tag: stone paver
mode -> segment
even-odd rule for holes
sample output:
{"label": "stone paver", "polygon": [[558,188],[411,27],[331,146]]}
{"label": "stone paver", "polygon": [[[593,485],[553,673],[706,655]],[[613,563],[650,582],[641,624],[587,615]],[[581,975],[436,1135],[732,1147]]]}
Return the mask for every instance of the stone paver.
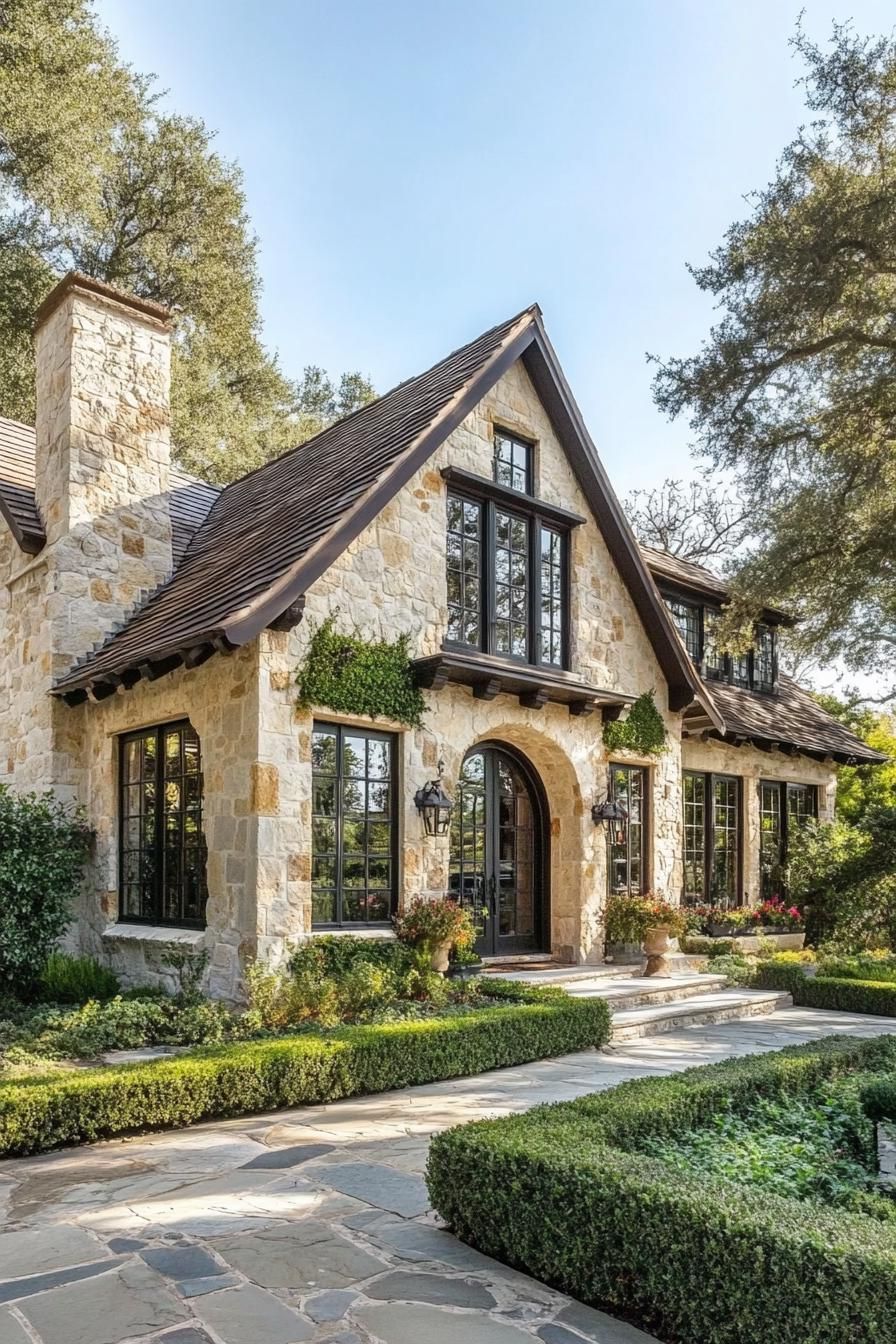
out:
{"label": "stone paver", "polygon": [[0,1185],[9,1198],[0,1247],[0,1328],[0,1344],[303,1344],[370,1344],[454,1344],[463,1337],[485,1344],[651,1344],[650,1337],[480,1254],[440,1228],[427,1204],[423,1174],[429,1135],[444,1127],[485,1116],[516,1113],[541,1102],[580,1096],[634,1078],[661,1074],[837,1033],[866,1037],[893,1031],[891,1020],[789,1008],[773,1015],[618,1043],[611,1048],[376,1096],[218,1123],[0,1163]]}

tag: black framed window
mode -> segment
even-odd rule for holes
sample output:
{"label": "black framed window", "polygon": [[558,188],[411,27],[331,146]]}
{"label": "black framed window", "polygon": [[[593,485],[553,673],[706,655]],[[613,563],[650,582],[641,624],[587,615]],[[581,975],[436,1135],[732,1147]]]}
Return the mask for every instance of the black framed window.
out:
{"label": "black framed window", "polygon": [[568,666],[569,534],[550,518],[550,506],[544,505],[547,518],[539,513],[534,500],[529,508],[511,509],[498,499],[474,498],[452,491],[448,494],[447,573],[448,601],[447,641],[516,661],[560,667]]}
{"label": "black framed window", "polygon": [[687,903],[707,903],[725,908],[739,903],[741,895],[741,859],[742,833],[741,782],[738,777],[687,771],[683,775],[684,896]]}
{"label": "black framed window", "polygon": [[482,538],[482,507],[480,503],[449,495],[448,502],[447,564],[448,596],[448,638],[454,641],[479,647],[482,637],[482,586],[481,582]]}
{"label": "black framed window", "polygon": [[610,822],[609,872],[610,890],[615,893],[640,894],[647,890],[648,772],[644,767],[610,764],[610,797],[625,804],[628,815],[627,824],[617,830]]}
{"label": "black framed window", "polygon": [[120,739],[119,785],[120,805],[119,854],[120,920],[200,928],[204,927],[207,896],[206,866],[207,852],[202,826],[202,769],[199,737],[188,721],[162,725],[127,734]]}
{"label": "black framed window", "polygon": [[720,614],[716,608],[689,601],[674,594],[666,594],[664,600],[689,654],[707,679],[725,681],[743,688],[768,693],[773,691],[777,682],[777,633],[775,627],[763,624],[756,626],[756,641],[753,649],[741,654],[728,654],[718,648],[715,633]]}
{"label": "black framed window", "polygon": [[315,723],[312,736],[312,926],[332,927],[388,924],[397,900],[396,754],[394,735],[339,725]]}
{"label": "black framed window", "polygon": [[496,507],[495,513],[494,570],[494,651],[501,655],[528,660],[530,631],[530,539],[529,520]]}
{"label": "black framed window", "polygon": [[565,585],[565,536],[552,527],[542,526],[540,530],[540,603],[541,641],[540,658],[542,662],[558,666],[563,665],[566,636],[566,616],[564,595]]}
{"label": "black framed window", "polygon": [[758,625],[756,636],[756,643],[753,655],[753,688],[762,691],[772,691],[777,680],[777,661],[776,632],[772,627],[765,625]]}
{"label": "black framed window", "polygon": [[818,811],[818,792],[816,786],[782,781],[762,780],[759,785],[760,821],[760,892],[762,899],[786,896],[785,876],[789,842],[793,835],[807,820],[816,818]]}
{"label": "black framed window", "polygon": [[666,604],[689,655],[696,662],[700,661],[702,649],[702,610],[699,605],[676,599],[667,598]]}
{"label": "black framed window", "polygon": [[493,468],[494,478],[497,483],[526,494],[532,494],[533,478],[532,463],[533,445],[501,430],[496,430],[494,436],[494,449]]}

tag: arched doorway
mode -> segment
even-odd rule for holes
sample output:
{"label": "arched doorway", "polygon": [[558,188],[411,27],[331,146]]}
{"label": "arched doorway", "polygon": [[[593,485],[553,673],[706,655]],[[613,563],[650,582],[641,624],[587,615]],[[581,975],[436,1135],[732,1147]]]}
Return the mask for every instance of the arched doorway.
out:
{"label": "arched doorway", "polygon": [[482,743],[466,754],[460,774],[451,826],[450,863],[450,890],[472,910],[481,928],[476,950],[483,956],[510,955],[541,950],[549,944],[547,924],[547,852],[546,815],[539,783],[525,760],[503,746]]}

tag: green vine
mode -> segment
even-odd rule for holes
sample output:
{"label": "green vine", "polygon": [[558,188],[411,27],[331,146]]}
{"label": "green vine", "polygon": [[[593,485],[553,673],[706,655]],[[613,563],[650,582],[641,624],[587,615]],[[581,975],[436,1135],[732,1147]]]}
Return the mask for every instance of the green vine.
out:
{"label": "green vine", "polygon": [[357,635],[343,635],[334,631],[335,616],[330,616],[316,629],[296,678],[299,689],[299,703],[302,707],[325,706],[342,713],[386,718],[412,726],[420,726],[425,707],[422,694],[416,683],[408,649],[408,637],[402,634],[394,641],[368,641]]}
{"label": "green vine", "polygon": [[664,721],[656,706],[653,691],[647,691],[636,699],[624,720],[611,721],[603,728],[603,739],[607,750],[627,749],[642,754],[657,755],[665,749],[667,733]]}

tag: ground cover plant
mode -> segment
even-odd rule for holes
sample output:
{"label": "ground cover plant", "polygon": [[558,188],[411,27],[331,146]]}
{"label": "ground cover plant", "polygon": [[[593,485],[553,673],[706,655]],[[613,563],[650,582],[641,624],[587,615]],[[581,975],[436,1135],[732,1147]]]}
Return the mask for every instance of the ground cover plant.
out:
{"label": "ground cover plant", "polygon": [[[478,1249],[680,1344],[895,1344],[896,1328],[892,1304],[896,1273],[896,1223],[868,1213],[890,1205],[873,1187],[869,1099],[877,1086],[879,1112],[896,1107],[896,1036],[866,1041],[836,1038],[769,1054],[692,1069],[681,1075],[631,1082],[602,1093],[501,1120],[476,1122],[434,1137],[426,1176],[434,1206],[460,1236]],[[738,1153],[739,1177],[729,1180],[724,1166],[732,1153]],[[716,1155],[707,1140],[693,1135],[716,1131]]]}

